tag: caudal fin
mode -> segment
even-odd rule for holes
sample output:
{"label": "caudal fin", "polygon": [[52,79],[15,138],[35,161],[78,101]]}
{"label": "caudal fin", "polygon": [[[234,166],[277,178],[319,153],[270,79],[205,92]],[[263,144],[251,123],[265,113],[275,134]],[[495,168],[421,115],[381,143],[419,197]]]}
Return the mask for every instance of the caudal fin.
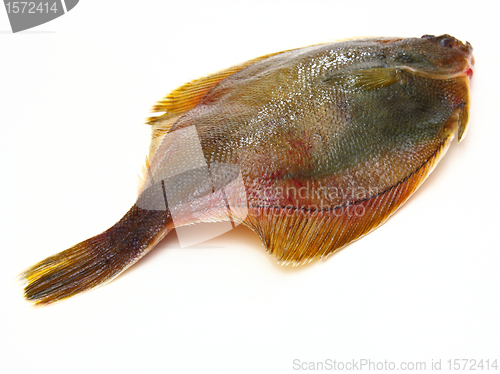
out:
{"label": "caudal fin", "polygon": [[171,218],[168,210],[145,210],[134,205],[126,215],[117,223],[109,229],[66,250],[48,258],[36,264],[21,275],[27,283],[24,290],[26,299],[38,305],[51,303],[77,294],[111,280],[142,257],[166,235]]}

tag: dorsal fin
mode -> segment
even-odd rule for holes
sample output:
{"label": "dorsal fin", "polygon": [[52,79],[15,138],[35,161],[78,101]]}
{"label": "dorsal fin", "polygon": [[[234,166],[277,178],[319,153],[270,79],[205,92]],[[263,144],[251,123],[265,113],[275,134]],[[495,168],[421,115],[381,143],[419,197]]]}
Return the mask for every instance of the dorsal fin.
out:
{"label": "dorsal fin", "polygon": [[139,193],[141,192],[145,181],[150,161],[156,151],[164,136],[170,129],[177,119],[190,110],[194,108],[209,91],[224,79],[252,64],[270,57],[281,54],[291,50],[286,50],[258,57],[231,67],[208,76],[191,81],[176,89],[167,95],[152,108],[152,112],[166,112],[162,115],[148,118],[147,123],[152,126],[152,136],[148,154],[143,171],[143,175],[139,181]]}
{"label": "dorsal fin", "polygon": [[254,63],[290,50],[286,50],[261,56],[220,71],[208,76],[197,79],[187,83],[169,93],[152,108],[152,112],[165,112],[165,114],[155,117],[148,118],[147,122],[152,125],[157,122],[161,122],[185,113],[196,106],[203,97],[215,86],[220,82],[231,75]]}
{"label": "dorsal fin", "polygon": [[248,215],[244,223],[258,234],[263,242],[268,252],[274,254],[282,265],[291,264],[295,266],[309,262],[316,258],[322,259],[372,231],[383,223],[411,196],[427,177],[445,153],[451,142],[451,137],[422,165],[404,180],[375,196],[357,201],[345,206],[322,210],[307,210],[291,207],[249,207]]}

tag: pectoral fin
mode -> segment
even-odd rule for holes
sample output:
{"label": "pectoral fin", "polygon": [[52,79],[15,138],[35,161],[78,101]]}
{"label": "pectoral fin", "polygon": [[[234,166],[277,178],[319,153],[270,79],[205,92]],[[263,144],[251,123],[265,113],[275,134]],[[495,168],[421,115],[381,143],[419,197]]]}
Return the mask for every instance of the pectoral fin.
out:
{"label": "pectoral fin", "polygon": [[369,69],[357,70],[345,73],[334,74],[327,78],[326,81],[331,84],[338,85],[346,89],[366,89],[366,90],[382,88],[401,81],[403,79],[401,70],[393,68],[375,68],[373,69]]}

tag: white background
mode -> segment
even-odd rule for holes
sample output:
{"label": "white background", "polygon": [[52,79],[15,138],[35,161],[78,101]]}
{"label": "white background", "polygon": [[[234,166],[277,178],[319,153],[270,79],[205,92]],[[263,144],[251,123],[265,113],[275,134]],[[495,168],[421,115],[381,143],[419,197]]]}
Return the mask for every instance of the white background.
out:
{"label": "white background", "polygon": [[[1,373],[112,373],[123,372],[176,373],[293,373],[295,359],[301,362],[333,360],[420,361],[442,360],[442,372],[446,372],[447,359],[500,359],[500,271],[498,165],[500,125],[498,119],[499,56],[497,11],[480,1],[348,2],[323,1],[203,2],[84,0],[62,18],[18,34],[11,34],[6,12],[0,9],[0,164],[1,168],[0,363]],[[243,226],[200,245],[181,249],[173,233],[145,258],[108,285],[49,307],[34,308],[24,301],[16,275],[35,262],[105,230],[119,219],[135,201],[138,176],[147,151],[150,130],[144,121],[152,104],[182,83],[263,54],[353,36],[415,36],[449,33],[474,45],[476,64],[472,85],[472,108],[468,135],[460,145],[454,144],[432,175],[407,204],[380,229],[323,262],[300,268],[281,268],[266,254],[257,236]]]}

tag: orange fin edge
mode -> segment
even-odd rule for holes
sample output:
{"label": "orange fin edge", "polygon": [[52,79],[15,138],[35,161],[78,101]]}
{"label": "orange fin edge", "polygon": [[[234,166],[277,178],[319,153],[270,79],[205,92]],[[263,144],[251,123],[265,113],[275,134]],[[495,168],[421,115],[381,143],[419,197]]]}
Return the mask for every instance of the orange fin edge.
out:
{"label": "orange fin edge", "polygon": [[315,259],[323,259],[351,243],[366,235],[384,223],[399,207],[403,205],[425,180],[446,152],[451,142],[452,136],[436,150],[435,154],[404,180],[376,196],[359,201],[348,206],[338,207],[328,210],[303,211],[303,209],[276,207],[258,207],[250,208],[245,224],[259,235],[267,251],[275,256],[281,265],[291,265],[295,266],[310,262]]}
{"label": "orange fin edge", "polygon": [[156,103],[152,108],[151,112],[166,112],[161,115],[147,118],[146,123],[152,126],[152,136],[148,154],[142,169],[142,174],[139,178],[138,189],[138,194],[143,190],[149,168],[151,158],[153,157],[164,136],[169,132],[173,124],[184,114],[195,107],[208,92],[219,83],[226,78],[252,64],[270,57],[290,51],[291,49],[261,56],[233,66],[210,75],[189,82],[179,87],[168,94],[161,100]]}

